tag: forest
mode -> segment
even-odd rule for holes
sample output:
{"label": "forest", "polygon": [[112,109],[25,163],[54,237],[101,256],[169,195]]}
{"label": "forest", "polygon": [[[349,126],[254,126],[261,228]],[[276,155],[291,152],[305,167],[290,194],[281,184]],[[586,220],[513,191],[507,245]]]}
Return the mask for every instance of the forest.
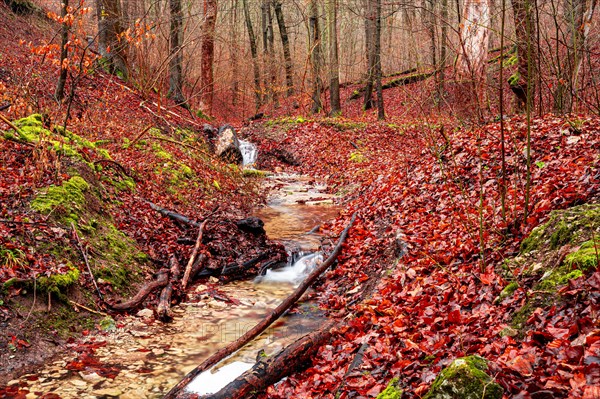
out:
{"label": "forest", "polygon": [[600,18],[596,0],[200,0],[1,0],[0,9],[0,398],[173,398],[486,399],[600,398],[600,59]]}

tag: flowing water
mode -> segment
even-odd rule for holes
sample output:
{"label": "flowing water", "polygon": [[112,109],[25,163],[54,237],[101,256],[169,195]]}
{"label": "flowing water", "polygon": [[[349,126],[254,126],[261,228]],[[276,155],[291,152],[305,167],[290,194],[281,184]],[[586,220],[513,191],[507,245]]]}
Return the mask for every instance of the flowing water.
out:
{"label": "flowing water", "polygon": [[[110,331],[89,336],[82,342],[70,344],[64,354],[35,374],[25,375],[9,384],[19,384],[30,392],[27,398],[51,392],[62,398],[84,398],[117,397],[124,399],[160,398],[188,372],[216,351],[236,339],[250,329],[292,292],[294,288],[312,269],[322,256],[318,251],[321,238],[310,231],[323,222],[336,217],[339,209],[331,205],[332,197],[322,193],[323,187],[304,177],[284,175],[269,178],[267,184],[273,188],[270,205],[257,211],[256,215],[265,221],[265,228],[269,237],[283,241],[295,259],[287,267],[270,272],[254,281],[238,281],[222,286],[213,280],[194,288],[187,301],[173,308],[175,317],[172,323],[164,324],[157,321],[151,316],[129,316],[117,319],[116,326]],[[259,337],[232,356],[196,378],[188,387],[191,391],[203,394],[215,392],[253,365],[261,349],[268,355],[274,354],[297,339],[317,328],[324,320],[314,303],[304,302],[298,306],[299,310],[280,319]]]}
{"label": "flowing water", "polygon": [[248,141],[239,139],[239,147],[243,157],[243,166],[252,166],[256,162],[258,155],[258,150],[256,146],[252,143]]}

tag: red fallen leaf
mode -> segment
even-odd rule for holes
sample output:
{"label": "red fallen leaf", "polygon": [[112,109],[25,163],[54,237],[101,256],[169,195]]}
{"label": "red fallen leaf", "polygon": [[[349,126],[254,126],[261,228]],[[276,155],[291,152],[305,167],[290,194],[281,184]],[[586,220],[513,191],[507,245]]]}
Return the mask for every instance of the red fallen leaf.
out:
{"label": "red fallen leaf", "polygon": [[495,274],[491,273],[487,273],[485,274],[481,274],[479,277],[481,281],[484,285],[491,285],[495,280]]}
{"label": "red fallen leaf", "polygon": [[577,389],[582,387],[586,385],[587,383],[585,375],[582,373],[576,373],[569,381],[570,384],[573,389]]}
{"label": "red fallen leaf", "polygon": [[584,355],[584,350],[583,346],[579,345],[575,346],[570,346],[565,350],[565,354],[569,363],[574,364],[578,364],[581,360],[581,359]]}
{"label": "red fallen leaf", "polygon": [[420,397],[421,396],[428,390],[429,386],[429,384],[421,384],[416,388],[414,392],[415,394],[416,395]]}
{"label": "red fallen leaf", "polygon": [[461,314],[459,309],[455,309],[448,314],[448,320],[450,323],[459,324],[460,324],[461,320]]}
{"label": "red fallen leaf", "polygon": [[533,364],[536,360],[536,355],[533,353],[528,353],[524,355],[518,355],[513,359],[506,362],[506,366],[512,370],[517,372],[523,376],[531,376],[533,373]]}
{"label": "red fallen leaf", "polygon": [[381,384],[377,384],[374,386],[366,392],[367,397],[368,396],[375,397],[384,389],[384,386]]}
{"label": "red fallen leaf", "polygon": [[547,329],[550,334],[555,338],[558,339],[562,339],[568,336],[569,332],[569,329],[564,328],[560,328],[548,327]]}
{"label": "red fallen leaf", "polygon": [[594,386],[586,386],[584,390],[583,397],[583,399],[600,399],[600,386]]}

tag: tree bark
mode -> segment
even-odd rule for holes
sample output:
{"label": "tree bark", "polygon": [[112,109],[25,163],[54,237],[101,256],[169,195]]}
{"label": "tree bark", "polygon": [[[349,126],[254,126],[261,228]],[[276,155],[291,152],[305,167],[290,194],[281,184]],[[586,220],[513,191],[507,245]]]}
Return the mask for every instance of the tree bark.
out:
{"label": "tree bark", "polygon": [[485,69],[489,43],[489,33],[490,11],[489,0],[467,0],[464,5],[464,17],[462,27],[460,34],[461,46],[461,52],[459,55],[457,68],[460,75],[472,85],[473,94],[476,99],[483,99],[485,83]]}
{"label": "tree bark", "polygon": [[448,0],[441,0],[441,8],[440,12],[441,26],[441,33],[439,69],[438,86],[438,100],[440,105],[445,93],[445,72],[447,57],[447,50],[448,18],[449,15],[448,10]]}
{"label": "tree bark", "polygon": [[284,57],[285,65],[286,84],[287,94],[288,97],[293,95],[294,91],[293,76],[293,65],[291,57],[287,28],[285,24],[284,16],[282,8],[282,4],[280,0],[274,0],[273,4],[276,17],[280,34]]}
{"label": "tree bark", "polygon": [[326,8],[328,31],[329,67],[329,90],[330,94],[331,116],[337,116],[341,113],[340,94],[339,69],[338,46],[337,21],[337,0],[326,0]]}
{"label": "tree bark", "polygon": [[103,62],[109,73],[116,74],[127,80],[128,75],[127,60],[126,54],[127,43],[119,37],[124,31],[123,27],[121,23],[122,17],[122,12],[121,5],[119,0],[97,0],[98,47],[98,51],[103,58]]}
{"label": "tree bark", "polygon": [[340,236],[339,240],[330,256],[320,265],[314,270],[310,274],[294,292],[289,296],[276,308],[259,323],[235,341],[218,351],[190,372],[162,398],[169,399],[177,398],[185,387],[198,375],[202,372],[207,370],[226,357],[237,351],[265,330],[295,304],[302,296],[305,292],[324,271],[332,265],[341,251],[343,244],[347,237],[348,233],[356,218],[355,213]]}
{"label": "tree bark", "polygon": [[513,9],[517,48],[518,66],[517,73],[509,78],[509,84],[513,92],[517,98],[517,109],[522,112],[530,101],[530,107],[533,109],[534,102],[532,97],[535,92],[533,77],[535,70],[535,48],[532,42],[532,38],[536,37],[535,32],[535,15],[533,11],[533,7],[532,0],[511,0]]}
{"label": "tree bark", "polygon": [[161,292],[157,309],[158,319],[164,322],[172,321],[173,315],[171,308],[171,303],[174,283],[179,279],[180,273],[180,267],[179,263],[177,259],[174,255],[171,255],[170,262],[171,265],[170,270],[170,276],[169,281],[166,285]]}
{"label": "tree bark", "polygon": [[202,87],[201,104],[202,108],[206,113],[211,114],[213,106],[214,88],[213,66],[214,62],[214,51],[215,29],[217,14],[217,0],[204,0],[204,20],[202,32],[201,59],[201,73]]}
{"label": "tree bark", "polygon": [[242,0],[245,21],[248,33],[250,45],[252,60],[253,64],[254,86],[256,109],[257,113],[262,103],[261,85],[260,82],[261,81],[260,70],[258,60],[258,55],[257,42],[253,27],[249,10],[247,0]]}
{"label": "tree bark", "polygon": [[311,96],[312,102],[311,112],[314,114],[320,112],[322,108],[321,95],[321,88],[322,84],[320,75],[321,71],[321,37],[319,23],[319,14],[317,0],[310,0],[309,7],[309,45],[311,68],[311,80],[312,92]]}
{"label": "tree bark", "polygon": [[370,110],[373,106],[372,95],[375,76],[375,30],[376,8],[374,2],[376,0],[366,0],[365,9],[365,49],[367,60],[367,66],[366,81],[363,104],[363,110]]}
{"label": "tree bark", "polygon": [[[61,30],[61,44],[60,51],[61,49],[60,60],[61,60],[60,67],[60,73],[55,92],[55,96],[56,100],[60,102],[64,97],[64,90],[65,88],[68,70],[67,68],[68,48],[67,48],[69,32],[69,25],[65,22],[63,22]],[[67,9],[69,5],[68,0],[63,0],[61,10],[61,17],[64,18],[67,14]]]}
{"label": "tree bark", "polygon": [[381,0],[375,0],[376,15],[375,28],[375,44],[374,42],[375,52],[374,64],[375,70],[375,82],[377,98],[378,120],[384,120],[385,118],[384,103],[382,89],[382,78],[381,55]]}
{"label": "tree bark", "polygon": [[186,104],[182,89],[183,80],[182,71],[182,67],[183,51],[182,47],[183,39],[183,16],[181,4],[181,0],[169,0],[170,20],[169,46],[170,50],[169,69],[169,87],[168,96],[174,100],[179,105],[184,105]]}
{"label": "tree bark", "polygon": [[156,280],[149,282],[142,286],[142,287],[134,297],[127,301],[111,305],[108,305],[114,310],[121,311],[125,311],[133,309],[141,305],[145,298],[155,290],[159,288],[163,287],[167,285],[169,281],[169,270],[165,269],[161,269],[158,273]]}

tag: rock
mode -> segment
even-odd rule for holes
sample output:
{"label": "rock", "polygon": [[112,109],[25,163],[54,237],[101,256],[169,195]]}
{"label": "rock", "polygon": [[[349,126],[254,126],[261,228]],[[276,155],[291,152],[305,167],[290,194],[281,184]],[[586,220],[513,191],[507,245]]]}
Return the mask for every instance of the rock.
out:
{"label": "rock", "polygon": [[163,355],[165,352],[165,350],[161,348],[154,348],[153,350],[152,348],[152,353],[157,356]]}
{"label": "rock", "polygon": [[103,377],[94,372],[89,374],[84,374],[83,372],[79,372],[80,377],[84,380],[91,383],[95,383],[106,380],[107,379]]}
{"label": "rock", "polygon": [[150,318],[153,317],[153,311],[150,309],[146,308],[141,310],[135,315],[138,317],[146,318]]}
{"label": "rock", "polygon": [[123,393],[120,389],[116,388],[105,388],[101,389],[95,390],[92,393],[98,397],[118,397]]}
{"label": "rock", "polygon": [[215,284],[219,282],[219,279],[215,277],[211,276],[208,281],[211,283]]}
{"label": "rock", "polygon": [[77,379],[73,379],[75,380],[70,380],[69,383],[77,387],[84,387],[88,385],[89,384],[85,381]]}
{"label": "rock", "polygon": [[240,165],[243,163],[243,157],[240,148],[240,144],[234,129],[230,125],[225,125],[220,128],[216,138],[215,139],[215,154],[226,162],[234,163]]}
{"label": "rock", "polygon": [[423,398],[426,399],[447,399],[451,398],[472,399],[501,399],[503,395],[503,390],[486,372],[488,368],[487,361],[483,358],[475,355],[457,359],[446,368],[442,370],[433,383],[430,389]]}
{"label": "rock", "polygon": [[201,293],[207,290],[209,288],[205,285],[203,284],[199,284],[195,289],[196,294],[197,293]]}
{"label": "rock", "polygon": [[257,235],[267,234],[264,228],[264,222],[260,218],[252,216],[238,221],[237,220],[236,224],[240,230]]}

